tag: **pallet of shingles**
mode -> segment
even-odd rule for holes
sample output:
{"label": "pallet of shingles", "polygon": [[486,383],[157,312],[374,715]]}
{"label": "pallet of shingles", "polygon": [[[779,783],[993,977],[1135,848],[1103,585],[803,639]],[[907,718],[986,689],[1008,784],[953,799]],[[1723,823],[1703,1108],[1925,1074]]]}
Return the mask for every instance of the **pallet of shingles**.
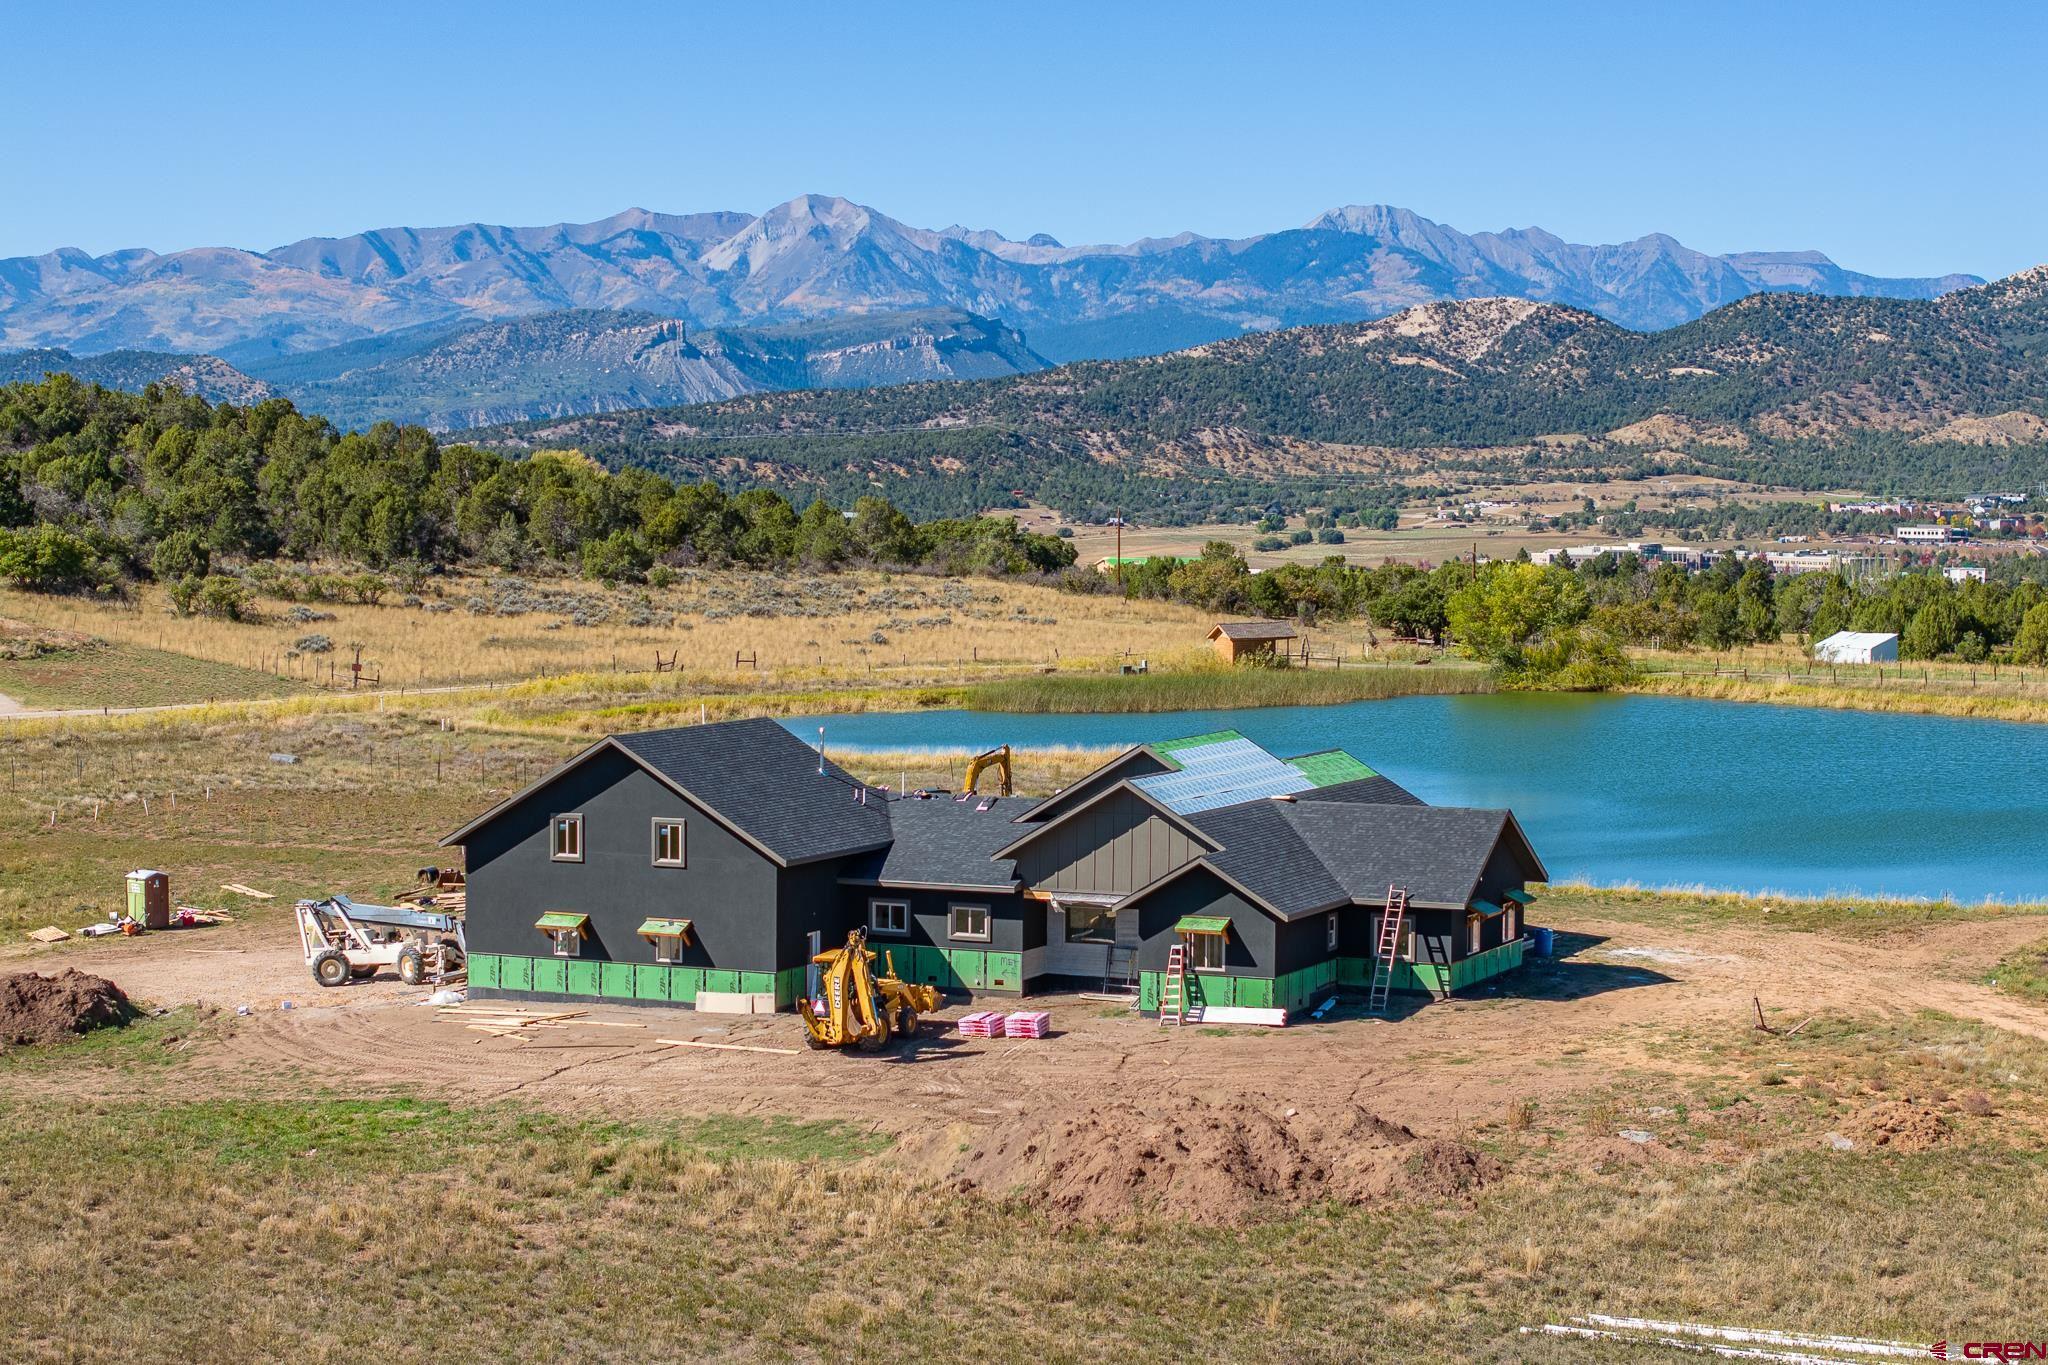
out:
{"label": "pallet of shingles", "polygon": [[999,1011],[980,1011],[963,1016],[958,1022],[959,1031],[963,1036],[991,1038],[1004,1036],[1004,1014]]}
{"label": "pallet of shingles", "polygon": [[1019,1011],[1009,1014],[1004,1021],[1003,1034],[1011,1038],[1046,1038],[1049,1023],[1049,1012],[1042,1011],[1026,1012]]}

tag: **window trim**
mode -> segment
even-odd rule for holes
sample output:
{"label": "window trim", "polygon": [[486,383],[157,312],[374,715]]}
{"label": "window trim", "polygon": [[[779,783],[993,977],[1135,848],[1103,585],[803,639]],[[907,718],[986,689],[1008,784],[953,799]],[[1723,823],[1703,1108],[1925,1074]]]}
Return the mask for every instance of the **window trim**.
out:
{"label": "window trim", "polygon": [[1326,951],[1333,952],[1338,950],[1340,941],[1340,917],[1335,911],[1326,916]]}
{"label": "window trim", "polygon": [[1483,938],[1484,916],[1474,912],[1468,918],[1468,955],[1476,955],[1482,951]]}
{"label": "window trim", "polygon": [[[881,898],[871,898],[868,905],[869,933],[896,937],[906,937],[910,934],[911,916],[910,902],[903,899]],[[901,909],[902,926],[896,927],[882,924],[877,917],[877,910],[884,905]]]}
{"label": "window trim", "polygon": [[682,963],[686,949],[684,935],[651,935],[653,947],[654,960],[657,964],[674,966]]}
{"label": "window trim", "polygon": [[[1186,956],[1189,970],[1200,973],[1216,974],[1227,971],[1227,939],[1222,935],[1200,934],[1182,935],[1187,948]],[[1205,956],[1210,952],[1212,943],[1216,965],[1206,966],[1197,960],[1196,949],[1200,948]]]}
{"label": "window trim", "polygon": [[[987,903],[964,902],[948,902],[948,940],[988,943],[992,941],[993,917],[991,908]],[[962,911],[979,911],[984,926],[981,932],[961,931],[957,928],[956,916]]]}
{"label": "window trim", "polygon": [[1505,917],[1503,921],[1503,943],[1512,941],[1520,937],[1520,906],[1510,901],[1505,910]]}
{"label": "window trim", "polygon": [[[553,814],[550,820],[550,861],[581,863],[585,861],[584,816],[579,812]],[[575,849],[573,853],[560,852],[559,841],[565,821],[573,828]]]}
{"label": "window trim", "polygon": [[553,941],[553,955],[562,958],[581,958],[581,930],[550,930],[550,936]]}
{"label": "window trim", "polygon": [[[685,868],[687,864],[686,817],[654,817],[651,822],[651,865],[655,867],[672,868]],[[661,836],[665,826],[673,826],[676,830],[677,856],[673,859],[664,859],[661,855]]]}

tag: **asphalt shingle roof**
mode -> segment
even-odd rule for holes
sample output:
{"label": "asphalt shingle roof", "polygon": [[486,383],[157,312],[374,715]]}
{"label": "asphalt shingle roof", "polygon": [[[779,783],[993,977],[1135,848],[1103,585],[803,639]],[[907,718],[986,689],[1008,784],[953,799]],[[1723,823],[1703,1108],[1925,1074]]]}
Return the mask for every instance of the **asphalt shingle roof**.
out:
{"label": "asphalt shingle roof", "polygon": [[1296,638],[1296,631],[1285,622],[1261,621],[1257,622],[1219,622],[1211,632],[1212,636],[1218,633],[1233,640],[1271,640]]}
{"label": "asphalt shingle roof", "polygon": [[783,863],[792,864],[883,847],[891,840],[891,824],[887,802],[876,792],[863,804],[857,797],[863,785],[829,760],[820,774],[817,753],[776,721],[763,718],[616,735],[614,742],[689,793]]}
{"label": "asphalt shingle roof", "polygon": [[997,859],[992,855],[1015,839],[1017,831],[1011,820],[1032,802],[1016,798],[997,798],[986,812],[978,809],[985,797],[963,802],[942,796],[927,800],[897,800],[888,805],[894,842],[855,874],[857,878],[891,884],[971,887],[1006,886],[1015,880],[1014,859]]}
{"label": "asphalt shingle roof", "polygon": [[1299,799],[1257,802],[1195,814],[1190,821],[1225,847],[1203,859],[1289,919],[1352,900],[1370,901],[1384,897],[1390,885],[1402,886],[1417,903],[1463,906],[1469,900],[1509,819],[1506,811],[1435,807],[1418,804]]}
{"label": "asphalt shingle roof", "polygon": [[1383,775],[1376,774],[1369,777],[1301,792],[1295,798],[1297,802],[1341,802],[1365,804],[1425,805],[1422,800]]}

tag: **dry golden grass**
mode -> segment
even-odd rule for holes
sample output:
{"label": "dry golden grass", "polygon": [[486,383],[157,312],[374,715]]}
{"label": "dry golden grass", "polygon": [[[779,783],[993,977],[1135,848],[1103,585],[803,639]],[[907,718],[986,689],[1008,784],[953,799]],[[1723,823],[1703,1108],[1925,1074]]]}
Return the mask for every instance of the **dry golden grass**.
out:
{"label": "dry golden grass", "polygon": [[[299,623],[286,616],[291,604],[262,598],[263,620],[247,624],[175,617],[158,587],[142,586],[123,604],[0,591],[0,613],[32,624],[324,683],[330,674],[345,685],[353,644],[362,644],[365,668],[390,689],[512,680],[571,673],[652,671],[657,655],[696,673],[732,675],[736,654],[758,659],[740,673],[804,671],[820,675],[885,677],[897,670],[994,663],[1033,666],[1105,666],[1124,652],[1154,658],[1198,647],[1213,618],[1173,604],[1065,594],[1039,584],[867,573],[814,576],[705,571],[688,573],[672,587],[608,590],[584,581],[530,582],[527,591],[494,591],[486,579],[437,581],[427,602],[453,607],[445,611],[399,605],[395,592],[380,605],[309,603],[333,619]],[[298,639],[318,633],[333,641],[333,652],[288,657]],[[509,610],[470,611],[471,598]]]}

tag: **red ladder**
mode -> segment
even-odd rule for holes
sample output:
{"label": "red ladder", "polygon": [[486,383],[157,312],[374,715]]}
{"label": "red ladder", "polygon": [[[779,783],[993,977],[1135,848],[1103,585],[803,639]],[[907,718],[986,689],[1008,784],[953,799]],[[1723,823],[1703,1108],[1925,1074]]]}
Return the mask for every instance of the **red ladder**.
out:
{"label": "red ladder", "polygon": [[1186,944],[1175,944],[1170,947],[1166,971],[1161,980],[1159,1012],[1161,1026],[1171,1024],[1177,1027],[1183,1024],[1185,1019],[1185,984]]}
{"label": "red ladder", "polygon": [[1387,1008],[1395,960],[1399,949],[1408,902],[1408,893],[1403,889],[1389,885],[1385,909],[1381,919],[1373,973],[1369,989],[1368,1012],[1383,1014]]}

